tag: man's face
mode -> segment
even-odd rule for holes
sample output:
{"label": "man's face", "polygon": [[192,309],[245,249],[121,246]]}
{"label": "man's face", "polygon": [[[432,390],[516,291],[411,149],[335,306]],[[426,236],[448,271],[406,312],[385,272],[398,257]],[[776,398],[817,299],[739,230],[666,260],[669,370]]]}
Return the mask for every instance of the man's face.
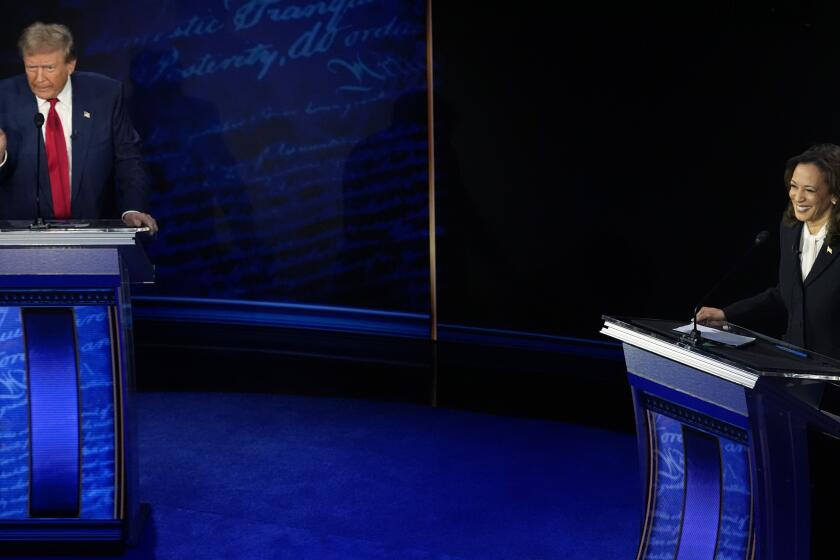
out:
{"label": "man's face", "polygon": [[33,93],[43,99],[55,98],[63,89],[69,77],[74,72],[76,61],[66,62],[64,53],[59,50],[54,51],[28,54],[23,57],[28,83]]}

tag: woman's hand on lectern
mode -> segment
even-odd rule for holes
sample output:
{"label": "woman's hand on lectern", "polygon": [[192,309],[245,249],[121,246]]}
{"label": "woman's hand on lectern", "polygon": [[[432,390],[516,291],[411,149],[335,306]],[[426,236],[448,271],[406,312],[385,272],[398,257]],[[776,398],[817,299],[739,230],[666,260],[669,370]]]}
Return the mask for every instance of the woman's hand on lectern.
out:
{"label": "woman's hand on lectern", "polygon": [[726,317],[724,312],[722,309],[710,307],[701,307],[697,314],[696,323],[712,327],[723,327],[726,323]]}

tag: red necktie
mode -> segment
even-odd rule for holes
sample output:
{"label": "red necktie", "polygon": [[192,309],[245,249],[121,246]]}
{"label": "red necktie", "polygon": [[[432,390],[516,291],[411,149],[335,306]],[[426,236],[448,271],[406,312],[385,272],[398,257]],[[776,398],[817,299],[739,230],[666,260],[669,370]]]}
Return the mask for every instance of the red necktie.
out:
{"label": "red necktie", "polygon": [[55,98],[49,100],[50,108],[46,122],[45,143],[54,212],[54,218],[59,219],[68,219],[70,215],[70,201],[69,168],[67,149],[62,124],[55,107],[59,100]]}

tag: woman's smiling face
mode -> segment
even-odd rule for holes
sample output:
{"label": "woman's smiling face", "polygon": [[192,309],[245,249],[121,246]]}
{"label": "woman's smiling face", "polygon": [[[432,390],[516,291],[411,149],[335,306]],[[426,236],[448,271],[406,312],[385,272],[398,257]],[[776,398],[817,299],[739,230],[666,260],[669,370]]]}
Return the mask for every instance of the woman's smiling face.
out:
{"label": "woman's smiling face", "polygon": [[809,163],[799,163],[794,170],[789,184],[789,195],[796,219],[807,223],[811,230],[819,229],[828,219],[834,202],[827,183],[821,170],[816,165]]}

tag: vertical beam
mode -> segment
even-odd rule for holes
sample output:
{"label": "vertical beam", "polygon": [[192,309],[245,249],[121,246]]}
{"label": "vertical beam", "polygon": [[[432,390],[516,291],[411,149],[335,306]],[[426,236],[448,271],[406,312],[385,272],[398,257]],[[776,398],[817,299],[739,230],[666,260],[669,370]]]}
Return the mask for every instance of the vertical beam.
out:
{"label": "vertical beam", "polygon": [[720,522],[722,495],[722,480],[720,446],[718,438],[683,425],[683,441],[685,457],[685,491],[680,542],[676,560],[702,560],[714,558],[717,549],[718,533]]}
{"label": "vertical beam", "polygon": [[76,351],[76,339],[73,309],[68,307],[45,307],[41,308],[24,308],[22,312],[26,349],[30,411],[31,456],[30,517],[78,517],[80,506],[80,432],[78,366]]}
{"label": "vertical beam", "polygon": [[436,260],[436,224],[435,201],[435,153],[434,100],[433,44],[432,15],[432,0],[427,0],[426,19],[426,69],[428,116],[428,189],[429,211],[429,263],[430,285],[430,338],[434,343],[438,338],[437,279]]}

